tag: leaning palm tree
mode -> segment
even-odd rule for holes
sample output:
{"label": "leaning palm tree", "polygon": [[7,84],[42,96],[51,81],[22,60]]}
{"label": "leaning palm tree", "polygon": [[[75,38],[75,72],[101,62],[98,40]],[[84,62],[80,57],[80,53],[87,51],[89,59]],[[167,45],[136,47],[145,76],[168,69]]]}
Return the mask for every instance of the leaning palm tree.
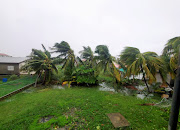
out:
{"label": "leaning palm tree", "polygon": [[162,56],[165,60],[167,65],[167,68],[170,74],[172,79],[175,79],[176,75],[176,71],[178,67],[178,57],[180,46],[180,37],[175,37],[171,39],[166,43],[166,44],[163,50],[163,52]]}
{"label": "leaning palm tree", "polygon": [[54,48],[50,48],[54,51],[51,53],[60,53],[57,57],[64,59],[61,61],[63,64],[63,65],[62,69],[67,68],[65,67],[69,66],[70,63],[73,68],[75,61],[75,57],[74,52],[70,47],[68,43],[64,41],[60,42],[62,43],[54,43],[56,44],[52,47]]}
{"label": "leaning palm tree", "polygon": [[60,53],[57,57],[61,58],[62,59],[61,63],[63,64],[62,69],[64,69],[65,79],[67,82],[68,80],[69,87],[71,82],[74,69],[76,60],[75,59],[74,51],[70,48],[70,46],[67,42],[63,41],[60,43],[55,43],[55,45],[50,49],[54,51],[51,53]]}
{"label": "leaning palm tree", "polygon": [[105,45],[98,45],[95,50],[95,53],[97,53],[97,56],[95,57],[97,61],[97,69],[102,70],[105,72],[106,71],[107,71],[119,81],[120,81],[120,74],[119,72],[113,63],[113,59],[110,53],[109,54],[109,50],[107,46]]}
{"label": "leaning palm tree", "polygon": [[91,48],[92,47],[87,46],[89,47],[84,47],[83,45],[83,50],[79,52],[81,54],[80,58],[81,56],[81,59],[85,59],[86,61],[85,62],[92,67],[95,65],[95,61],[94,54]]}
{"label": "leaning palm tree", "polygon": [[162,61],[155,52],[150,52],[140,53],[139,49],[138,48],[130,47],[126,47],[122,52],[120,56],[120,60],[126,65],[127,65],[127,76],[133,75],[137,75],[141,73],[143,74],[143,78],[149,92],[149,87],[146,80],[145,75],[148,79],[149,77],[149,83],[151,83],[156,80],[156,78],[155,76],[158,70],[159,71],[162,67],[163,69],[163,63]]}
{"label": "leaning palm tree", "polygon": [[35,71],[38,75],[37,80],[43,73],[44,77],[43,80],[43,84],[45,84],[49,83],[51,79],[52,73],[54,70],[57,74],[58,72],[58,71],[55,65],[56,59],[51,58],[51,56],[50,52],[46,50],[46,49],[42,44],[42,46],[44,50],[44,51],[39,50],[35,49],[32,49],[32,51],[31,55],[30,55],[28,60],[27,60],[25,65],[21,68],[24,70],[28,70],[26,69],[33,71]]}

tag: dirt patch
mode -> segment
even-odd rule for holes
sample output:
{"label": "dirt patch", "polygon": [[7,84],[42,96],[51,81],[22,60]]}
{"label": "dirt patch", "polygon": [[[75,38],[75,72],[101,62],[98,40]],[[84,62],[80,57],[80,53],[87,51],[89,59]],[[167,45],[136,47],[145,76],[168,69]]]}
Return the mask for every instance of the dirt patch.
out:
{"label": "dirt patch", "polygon": [[81,110],[76,108],[72,108],[70,109],[65,113],[64,112],[64,116],[67,118],[70,116],[75,117],[73,118],[77,118],[79,117],[74,114],[78,111],[79,111]]}
{"label": "dirt patch", "polygon": [[152,103],[145,103],[143,104],[139,104],[137,105],[146,106],[154,106],[156,104]]}
{"label": "dirt patch", "polygon": [[39,123],[44,123],[48,121],[53,118],[55,117],[51,115],[50,116],[42,117],[43,118],[39,119]]}

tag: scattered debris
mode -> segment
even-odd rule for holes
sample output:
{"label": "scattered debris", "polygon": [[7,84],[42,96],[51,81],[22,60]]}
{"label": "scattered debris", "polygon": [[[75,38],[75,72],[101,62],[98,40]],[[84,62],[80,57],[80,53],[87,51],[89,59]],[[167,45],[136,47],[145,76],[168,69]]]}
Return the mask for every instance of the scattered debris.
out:
{"label": "scattered debris", "polygon": [[124,86],[127,88],[133,90],[138,90],[136,87],[132,86]]}
{"label": "scattered debris", "polygon": [[161,98],[164,98],[168,99],[169,97],[170,96],[166,94],[162,94]]}

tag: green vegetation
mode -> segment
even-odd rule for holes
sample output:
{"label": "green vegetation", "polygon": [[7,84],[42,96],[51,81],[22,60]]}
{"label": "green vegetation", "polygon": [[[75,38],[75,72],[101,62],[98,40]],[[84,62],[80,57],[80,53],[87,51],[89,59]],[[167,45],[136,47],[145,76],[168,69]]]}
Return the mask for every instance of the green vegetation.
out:
{"label": "green vegetation", "polygon": [[[148,89],[148,92],[152,91],[160,94],[165,92],[165,88],[161,88],[159,87],[169,85],[167,81],[167,75],[169,72],[172,82],[176,76],[177,65],[180,43],[180,37],[176,37],[169,40],[165,47],[161,56],[159,56],[154,52],[147,52],[141,53],[138,48],[132,47],[126,47],[121,53],[119,57],[113,57],[110,53],[108,47],[105,45],[97,45],[94,52],[90,47],[83,47],[83,49],[80,53],[80,57],[76,57],[73,50],[67,42],[63,41],[59,43],[55,43],[50,52],[43,46],[44,51],[33,49],[29,59],[23,69],[30,71],[35,71],[38,76],[36,80],[40,77],[39,83],[46,84],[68,84],[68,88],[72,85],[71,89],[63,89],[59,90],[48,87],[42,89],[42,87],[32,88],[33,92],[27,93],[20,93],[4,101],[0,102],[0,123],[0,128],[5,129],[47,129],[64,127],[72,129],[114,129],[106,114],[111,113],[120,112],[129,121],[131,125],[128,129],[166,129],[168,124],[169,111],[170,107],[164,108],[160,108],[156,106],[149,106],[141,105],[139,104],[159,102],[161,101],[158,99],[146,99],[144,100],[138,99],[134,96],[123,96],[121,93],[105,92],[98,91],[96,87],[87,88],[87,86],[94,85],[104,82],[108,83],[116,89],[123,90],[123,86],[132,90],[136,96],[136,90],[138,89],[133,86],[144,85],[141,79],[134,79],[136,75],[142,74],[144,82]],[[0,90],[0,94],[3,95],[20,88],[20,86],[24,86],[24,83],[34,82],[35,78],[33,76],[32,80],[20,79],[2,84]],[[156,83],[156,73],[159,73],[162,79],[163,83]],[[48,118],[51,117],[49,121],[42,123],[38,122],[42,118]],[[51,53],[55,53],[60,54],[56,57],[51,57]],[[12,75],[10,79],[16,79],[17,76]],[[170,88],[174,85],[170,83]],[[79,88],[74,85],[82,86]],[[129,78],[133,75],[133,79]]]}
{"label": "green vegetation", "polygon": [[[175,37],[169,40],[168,41],[165,45],[164,50],[163,48],[163,53],[161,57],[164,61],[164,66],[165,64],[166,68],[167,73],[169,73],[171,77],[171,81],[174,82],[173,80],[175,79],[177,71],[178,65],[178,58],[180,46],[180,37]],[[172,85],[170,84],[171,87],[175,86],[174,85],[173,83]]]}
{"label": "green vegetation", "polygon": [[30,58],[22,68],[22,70],[24,70],[35,71],[37,75],[38,73],[38,78],[42,76],[43,74],[43,76],[42,80],[43,84],[48,84],[51,80],[52,75],[53,71],[58,72],[56,67],[55,64],[58,61],[55,59],[51,58],[51,56],[50,52],[46,50],[46,49],[42,44],[42,46],[44,50],[44,52],[40,50],[34,49],[32,49],[32,54],[31,52]]}
{"label": "green vegetation", "polygon": [[24,86],[32,83],[36,81],[35,80],[36,76],[26,76],[28,77],[24,77],[16,80],[10,81],[0,84],[0,97],[1,97],[14,91],[24,87]]}
{"label": "green vegetation", "polygon": [[18,75],[11,75],[9,78],[10,81],[15,80],[19,78]]}
{"label": "green vegetation", "polygon": [[[97,88],[89,88],[89,89],[82,87],[73,87],[69,89],[53,89],[49,87],[41,89],[41,87],[37,88],[31,88],[28,92],[32,91],[32,93],[20,93],[6,100],[0,102],[0,129],[12,129],[16,130],[23,129],[51,129],[51,127],[58,127],[68,126],[72,129],[96,129],[98,125],[102,129],[114,129],[114,128],[106,114],[111,113],[119,112],[128,120],[131,125],[128,129],[163,129],[167,128],[168,123],[166,115],[163,108],[162,110],[155,106],[144,106],[138,105],[145,103],[159,102],[159,101],[148,99],[144,100],[138,99],[133,96],[124,96],[119,93],[114,93],[98,91]],[[42,117],[46,117],[48,116],[53,116],[52,119],[45,123],[39,123],[39,121]]]}
{"label": "green vegetation", "polygon": [[95,74],[95,70],[92,68],[91,68],[87,65],[80,65],[82,66],[78,66],[76,69],[76,79],[77,83],[91,85],[97,84],[97,78]]}
{"label": "green vegetation", "polygon": [[97,65],[97,70],[99,70],[99,69],[104,71],[105,72],[107,71],[112,76],[116,78],[116,80],[120,82],[121,75],[120,73],[115,66],[113,62],[113,58],[109,52],[109,50],[107,46],[105,45],[98,45],[95,50],[95,53],[98,55],[94,58],[96,58],[98,62]]}
{"label": "green vegetation", "polygon": [[2,82],[3,78],[7,78],[7,81],[12,81],[17,79],[26,77],[28,75],[18,75],[20,76],[14,75],[0,75],[0,84],[4,83]]}
{"label": "green vegetation", "polygon": [[143,80],[144,80],[149,92],[149,88],[147,83],[146,80],[145,75],[148,79],[149,77],[149,83],[151,84],[154,80],[155,82],[156,78],[155,76],[159,70],[163,68],[163,61],[161,61],[161,60],[155,52],[148,52],[140,53],[139,49],[132,47],[126,47],[122,52],[120,59],[121,61],[127,65],[127,76],[133,75],[137,75],[141,73],[143,74]]}

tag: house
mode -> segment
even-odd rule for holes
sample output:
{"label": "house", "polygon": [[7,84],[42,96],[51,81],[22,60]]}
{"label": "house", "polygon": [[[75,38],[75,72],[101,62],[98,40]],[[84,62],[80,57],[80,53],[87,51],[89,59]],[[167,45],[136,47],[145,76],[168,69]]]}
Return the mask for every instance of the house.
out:
{"label": "house", "polygon": [[28,58],[26,57],[14,57],[4,56],[0,56],[0,74],[6,74],[8,75],[15,74],[19,75],[20,73],[20,68]]}

